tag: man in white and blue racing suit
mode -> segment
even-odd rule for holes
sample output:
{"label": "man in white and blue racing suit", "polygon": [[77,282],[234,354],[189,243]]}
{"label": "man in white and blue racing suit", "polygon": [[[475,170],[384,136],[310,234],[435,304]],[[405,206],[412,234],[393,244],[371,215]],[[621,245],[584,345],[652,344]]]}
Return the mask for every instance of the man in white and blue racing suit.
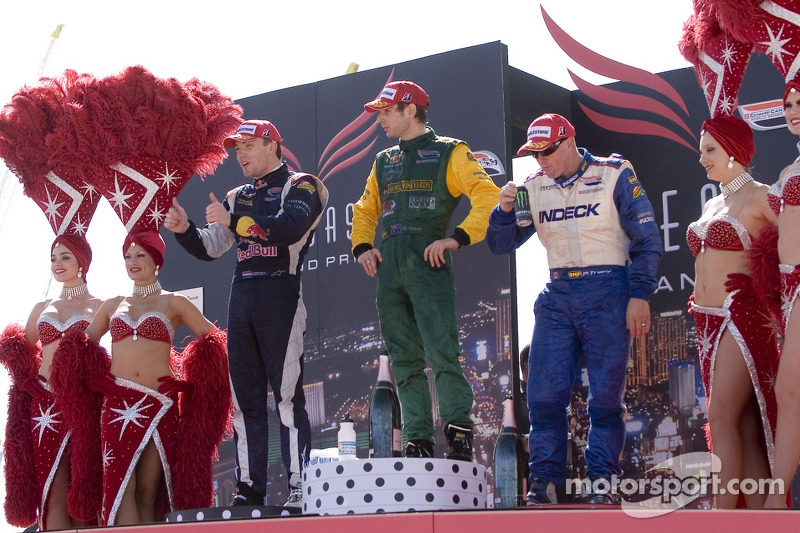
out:
{"label": "man in white and blue racing suit", "polygon": [[618,156],[599,158],[576,146],[574,126],[561,115],[545,114],[533,121],[528,130],[528,141],[517,151],[521,156],[530,151],[542,168],[523,184],[529,195],[533,224],[522,228],[516,224],[514,209],[517,188],[511,181],[502,188],[499,203],[492,212],[486,241],[494,254],[511,253],[536,232],[547,252],[550,280],[534,304],[535,324],[529,359],[528,404],[530,415],[530,490],[527,496],[528,504],[556,503],[555,486],[564,483],[567,449],[567,409],[580,358],[584,355],[589,381],[588,412],[591,421],[586,451],[587,475],[593,482],[590,504],[614,503],[607,481],[621,474],[620,459],[625,437],[623,396],[631,335],[643,338],[650,326],[649,298],[657,286],[656,270],[663,250],[651,205],[629,162]]}

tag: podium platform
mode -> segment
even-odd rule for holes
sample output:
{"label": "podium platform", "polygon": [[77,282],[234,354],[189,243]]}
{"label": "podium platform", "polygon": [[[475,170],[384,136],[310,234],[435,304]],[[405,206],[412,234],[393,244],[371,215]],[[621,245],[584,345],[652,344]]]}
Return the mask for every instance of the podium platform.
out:
{"label": "podium platform", "polygon": [[482,464],[443,459],[403,458],[380,458],[322,463],[306,467],[303,472],[303,513],[327,515],[456,510],[484,510],[487,506],[487,469]]}
{"label": "podium platform", "polygon": [[[617,533],[654,531],[724,531],[728,533],[748,533],[765,530],[771,533],[796,532],[800,523],[800,511],[747,511],[681,510],[654,518],[640,519],[629,517],[618,507],[603,507],[573,504],[568,506],[557,505],[538,507],[523,507],[505,510],[419,512],[392,513],[367,515],[307,516],[278,517],[241,520],[224,523],[216,521],[94,528],[90,531],[116,533],[219,533],[268,533],[274,531],[285,533],[307,533],[311,531],[323,531],[327,533],[464,533],[496,532],[500,527],[504,531],[576,531],[599,532],[613,531]],[[85,530],[63,530],[77,533]]]}

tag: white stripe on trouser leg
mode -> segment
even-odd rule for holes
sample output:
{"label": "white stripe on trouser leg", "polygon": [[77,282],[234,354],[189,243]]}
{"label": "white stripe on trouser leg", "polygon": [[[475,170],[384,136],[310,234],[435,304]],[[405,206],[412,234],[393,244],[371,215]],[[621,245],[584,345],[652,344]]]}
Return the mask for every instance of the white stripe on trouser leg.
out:
{"label": "white stripe on trouser leg", "polygon": [[238,462],[240,477],[238,481],[251,485],[247,437],[244,418],[242,411],[240,408],[231,379],[229,374],[229,381],[234,408],[233,421],[233,426],[236,436],[236,451]]}
{"label": "white stripe on trouser leg", "polygon": [[300,473],[300,465],[298,431],[295,425],[294,414],[294,395],[300,376],[300,358],[303,353],[303,335],[306,323],[306,313],[301,293],[288,341],[281,382],[281,401],[277,408],[281,421],[288,429],[290,453],[290,473]]}

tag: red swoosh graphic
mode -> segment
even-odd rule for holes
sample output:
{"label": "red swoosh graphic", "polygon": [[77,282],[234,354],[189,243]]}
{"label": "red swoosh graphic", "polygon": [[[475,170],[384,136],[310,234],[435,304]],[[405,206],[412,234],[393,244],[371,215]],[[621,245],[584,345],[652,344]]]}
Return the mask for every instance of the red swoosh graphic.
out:
{"label": "red swoosh graphic", "polygon": [[326,181],[331,176],[337,172],[351,166],[362,159],[364,157],[370,154],[378,139],[376,137],[367,147],[353,156],[343,161],[334,167],[321,181]]}
{"label": "red swoosh graphic", "polygon": [[686,141],[670,130],[659,125],[644,121],[632,119],[624,119],[601,114],[590,109],[580,102],[578,104],[582,110],[592,122],[605,129],[616,132],[625,133],[632,133],[648,135],[664,138],[675,142],[697,152],[697,148],[692,146]]}
{"label": "red swoosh graphic", "polygon": [[677,91],[663,79],[647,71],[609,59],[587,48],[572,38],[557,25],[549,16],[543,7],[541,7],[542,14],[547,27],[556,42],[571,58],[584,67],[591,71],[601,75],[645,87],[661,94],[673,101],[688,115],[688,109],[685,103]]}
{"label": "red swoosh graphic", "polygon": [[289,149],[284,146],[281,147],[282,155],[286,160],[289,164],[290,170],[295,172],[299,172],[302,167],[301,166],[298,159]]}
{"label": "red swoosh graphic", "polygon": [[[377,121],[350,141],[339,147],[349,135],[353,135],[366,124],[370,121],[372,114],[364,110],[361,114],[336,134],[327,145],[320,156],[317,166],[320,179],[324,181],[337,172],[352,165],[366,156],[367,150],[372,148],[377,140],[377,135],[371,142],[368,149],[363,150],[337,164],[324,176],[325,170],[348,152],[364,144],[377,128]],[[392,81],[394,74],[394,67],[390,73],[384,85]]]}
{"label": "red swoosh graphic", "polygon": [[601,103],[617,107],[650,112],[668,119],[681,127],[694,138],[694,133],[691,129],[677,114],[664,104],[654,99],[642,95],[626,93],[608,88],[591,84],[568,69],[568,73],[580,91],[590,98]]}
{"label": "red swoosh graphic", "polygon": [[[343,155],[343,154],[357,146],[362,144],[369,136],[373,134],[378,127],[378,122],[373,122],[372,126],[371,126],[355,138],[334,152],[319,170],[320,175],[324,174],[326,168],[332,164]],[[335,169],[339,167],[334,167]]]}
{"label": "red swoosh graphic", "polygon": [[329,151],[345,137],[349,135],[369,121],[371,115],[365,111],[346,126],[338,133],[331,140],[321,154],[318,165],[321,165]]}

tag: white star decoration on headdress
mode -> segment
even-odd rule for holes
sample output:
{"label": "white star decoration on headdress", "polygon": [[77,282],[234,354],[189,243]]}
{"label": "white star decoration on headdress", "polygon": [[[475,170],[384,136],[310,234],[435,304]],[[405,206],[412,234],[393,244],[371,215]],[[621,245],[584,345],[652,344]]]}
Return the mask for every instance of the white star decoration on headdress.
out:
{"label": "white star decoration on headdress", "polygon": [[164,209],[158,209],[157,200],[156,200],[148,215],[151,221],[156,228],[158,228],[165,217]]}
{"label": "white star decoration on headdress", "polygon": [[124,187],[120,189],[117,175],[115,173],[115,190],[110,199],[115,209],[119,209],[119,216],[122,217],[123,216],[122,207],[128,208],[130,207],[127,203],[127,199],[134,195],[130,194],[125,194],[126,190]]}
{"label": "white star decoration on headdress", "polygon": [[169,194],[170,190],[170,187],[177,185],[176,181],[180,177],[176,176],[177,170],[170,172],[166,163],[165,165],[165,171],[159,175],[156,179],[162,182],[160,187],[165,188]]}
{"label": "white star decoration on headdress", "polygon": [[[138,170],[120,162],[110,168],[115,171],[114,175],[115,179],[115,187],[120,176],[131,186],[132,193],[126,196],[126,199],[132,197],[135,204],[133,207],[125,205],[133,210],[127,218],[120,209],[120,219],[124,221],[126,230],[130,231],[145,214],[148,207],[159,192],[160,188],[156,183],[148,178]],[[111,198],[116,197],[116,192],[111,194]]]}
{"label": "white star decoration on headdress", "polygon": [[77,235],[84,236],[88,226],[81,221],[79,216],[77,215],[72,227],[72,232]]}
{"label": "white star decoration on headdress", "polygon": [[40,416],[31,418],[37,422],[34,427],[34,429],[39,429],[39,444],[41,444],[42,437],[45,430],[49,430],[57,432],[57,429],[53,426],[62,422],[56,418],[60,415],[60,412],[52,413],[55,404],[51,404],[46,411],[42,411],[42,407],[39,405]]}
{"label": "white star decoration on headdress", "polygon": [[784,49],[784,45],[790,41],[790,38],[785,39],[781,39],[784,29],[784,25],[779,29],[777,35],[774,34],[772,28],[768,25],[765,26],[769,35],[769,41],[762,42],[758,43],[767,46],[765,53],[770,56],[773,62],[777,60],[783,68],[784,65],[783,60],[783,54],[789,54],[789,52]]}
{"label": "white star decoration on headdress", "polygon": [[126,409],[121,409],[111,408],[111,410],[121,415],[109,422],[111,423],[122,422],[120,434],[120,439],[121,439],[128,424],[132,423],[140,427],[145,427],[139,422],[139,418],[148,420],[149,416],[140,413],[150,407],[150,405],[141,406],[146,399],[146,397],[143,397],[132,406],[128,406],[127,401],[123,400]]}
{"label": "white star decoration on headdress", "polygon": [[94,198],[94,195],[98,193],[94,185],[86,183],[80,188],[84,189],[84,197],[87,197],[91,202]]}
{"label": "white star decoration on headdress", "polygon": [[722,52],[722,59],[725,65],[727,70],[731,70],[731,65],[735,60],[736,51],[731,44],[731,43],[726,40],[725,46]]}
{"label": "white star decoration on headdress", "polygon": [[734,108],[734,101],[729,97],[723,93],[723,95],[718,104],[718,106],[723,113],[727,114],[731,114]]}
{"label": "white star decoration on headdress", "polygon": [[58,217],[58,211],[60,207],[65,203],[63,202],[58,202],[58,194],[56,191],[55,196],[51,196],[50,190],[45,186],[45,190],[47,195],[47,202],[43,202],[44,210],[45,214],[50,220],[52,225],[56,225],[56,217]]}

